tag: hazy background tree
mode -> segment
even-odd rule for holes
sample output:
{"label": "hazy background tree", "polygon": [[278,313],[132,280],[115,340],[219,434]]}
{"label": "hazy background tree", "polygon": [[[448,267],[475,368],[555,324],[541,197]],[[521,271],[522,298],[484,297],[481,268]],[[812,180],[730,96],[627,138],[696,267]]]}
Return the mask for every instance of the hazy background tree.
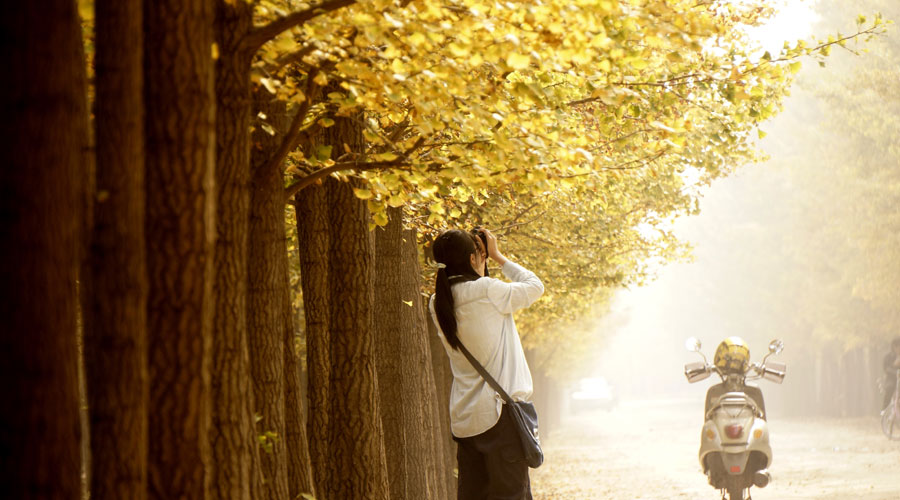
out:
{"label": "hazy background tree", "polygon": [[[898,102],[890,89],[897,76],[898,36],[895,29],[864,44],[846,43],[847,50],[836,45],[825,64],[805,63],[783,113],[762,128],[769,134],[759,144],[770,157],[764,164],[748,165],[730,178],[713,182],[700,204],[700,215],[678,222],[674,233],[695,245],[693,263],[661,269],[659,282],[620,297],[609,317],[615,325],[602,325],[598,334],[607,338],[597,352],[594,368],[615,378],[624,392],[633,394],[676,393],[690,390],[676,374],[692,356],[672,357],[687,336],[700,336],[708,354],[724,336],[740,335],[749,341],[755,358],[763,354],[770,339],[782,338],[787,346],[782,356],[790,370],[784,386],[766,388],[771,411],[808,415],[872,415],[882,403],[875,384],[889,340],[899,332],[896,303],[896,223],[898,159],[896,146]],[[859,12],[881,12],[889,19],[900,15],[895,5],[877,1],[835,2],[823,0],[814,4],[818,19],[810,28],[815,32],[851,32]],[[658,369],[642,371],[614,359],[632,353]]]}

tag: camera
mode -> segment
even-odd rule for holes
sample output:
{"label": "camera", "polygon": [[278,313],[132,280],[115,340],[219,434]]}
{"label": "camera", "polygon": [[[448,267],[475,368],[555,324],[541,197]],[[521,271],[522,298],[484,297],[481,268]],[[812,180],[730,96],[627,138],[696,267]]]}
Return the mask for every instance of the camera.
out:
{"label": "camera", "polygon": [[471,234],[481,240],[483,244],[483,249],[485,253],[484,270],[484,276],[490,276],[487,263],[487,251],[488,247],[487,240],[487,236],[480,227],[476,227],[470,231]]}
{"label": "camera", "polygon": [[482,241],[484,250],[486,253],[488,248],[486,235],[479,226],[471,230],[471,234],[477,237]]}

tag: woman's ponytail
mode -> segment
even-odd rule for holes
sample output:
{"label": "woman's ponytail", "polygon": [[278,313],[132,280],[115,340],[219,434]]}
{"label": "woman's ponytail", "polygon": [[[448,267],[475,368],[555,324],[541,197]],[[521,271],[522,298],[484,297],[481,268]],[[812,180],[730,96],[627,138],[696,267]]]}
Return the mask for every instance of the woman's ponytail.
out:
{"label": "woman's ponytail", "polygon": [[457,324],[454,310],[455,306],[450,283],[447,276],[446,268],[439,268],[437,273],[435,287],[435,312],[442,332],[452,348],[458,349],[459,341],[456,334],[457,330]]}
{"label": "woman's ponytail", "polygon": [[435,259],[438,263],[439,268],[436,275],[435,290],[435,313],[441,330],[449,345],[454,349],[458,349],[460,344],[457,334],[457,323],[455,313],[455,305],[450,285],[460,282],[474,280],[480,278],[471,267],[470,256],[476,252],[476,246],[472,235],[460,230],[448,230],[441,234],[435,241],[432,248]]}

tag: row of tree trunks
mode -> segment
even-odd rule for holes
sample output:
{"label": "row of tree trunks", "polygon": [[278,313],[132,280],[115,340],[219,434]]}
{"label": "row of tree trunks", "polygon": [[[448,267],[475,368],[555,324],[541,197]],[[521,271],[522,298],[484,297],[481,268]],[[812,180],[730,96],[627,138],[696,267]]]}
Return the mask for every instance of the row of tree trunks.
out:
{"label": "row of tree trunks", "polygon": [[158,0],[144,3],[146,103],[146,213],[147,263],[149,282],[148,311],[148,337],[150,389],[148,494],[152,498],[206,498],[210,487],[209,435],[211,420],[210,375],[213,314],[214,310],[213,277],[215,226],[214,142],[215,134],[214,70],[211,48],[213,41],[213,5],[211,0]]}
{"label": "row of tree trunks", "polygon": [[46,2],[19,2],[6,5],[0,24],[0,54],[8,65],[0,106],[2,121],[2,144],[6,160],[0,171],[0,225],[2,229],[0,271],[0,357],[0,379],[4,380],[0,394],[6,409],[0,418],[0,483],[7,498],[78,498],[81,492],[76,330],[78,303],[76,280],[83,255],[81,251],[88,149],[85,70],[78,13],[74,0],[54,0]]}
{"label": "row of tree trunks", "polygon": [[[767,384],[763,387],[766,397],[768,410],[782,415],[850,417],[877,415],[883,405],[883,394],[878,391],[878,379],[883,376],[882,365],[888,346],[875,344],[862,345],[847,349],[842,342],[819,342],[815,350],[805,350],[800,354],[789,345],[781,356],[774,356],[773,360],[786,362],[788,371],[784,385]],[[790,390],[792,387],[804,387],[803,394]]]}
{"label": "row of tree trunks", "polygon": [[250,122],[251,104],[249,71],[252,53],[243,47],[244,38],[252,26],[252,8],[247,3],[216,0],[215,35],[221,54],[216,63],[216,97],[217,101],[216,142],[217,233],[215,258],[216,278],[216,304],[212,383],[213,405],[213,425],[210,438],[216,471],[210,498],[247,500],[260,497],[262,482],[258,442],[254,418],[254,405],[247,335],[247,293],[250,154]]}
{"label": "row of tree trunks", "polygon": [[85,371],[87,380],[90,436],[90,492],[93,499],[146,498],[148,436],[147,405],[148,391],[146,337],[147,280],[145,262],[144,215],[145,196],[144,183],[144,127],[142,2],[138,0],[97,0],[96,5],[95,41],[96,101],[94,108],[96,137],[96,192],[100,194],[94,207],[89,263],[90,293],[85,293],[83,311]]}

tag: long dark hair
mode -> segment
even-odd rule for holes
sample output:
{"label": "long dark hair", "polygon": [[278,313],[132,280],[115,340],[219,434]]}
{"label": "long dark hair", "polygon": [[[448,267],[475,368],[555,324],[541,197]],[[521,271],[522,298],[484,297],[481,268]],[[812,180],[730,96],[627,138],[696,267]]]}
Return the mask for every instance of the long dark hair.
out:
{"label": "long dark hair", "polygon": [[472,269],[470,257],[478,251],[473,234],[457,229],[444,231],[433,243],[432,250],[435,260],[439,266],[436,278],[435,291],[435,312],[443,334],[452,348],[458,349],[460,344],[457,334],[457,325],[454,300],[451,291],[451,285],[462,282],[476,280],[481,277]]}

